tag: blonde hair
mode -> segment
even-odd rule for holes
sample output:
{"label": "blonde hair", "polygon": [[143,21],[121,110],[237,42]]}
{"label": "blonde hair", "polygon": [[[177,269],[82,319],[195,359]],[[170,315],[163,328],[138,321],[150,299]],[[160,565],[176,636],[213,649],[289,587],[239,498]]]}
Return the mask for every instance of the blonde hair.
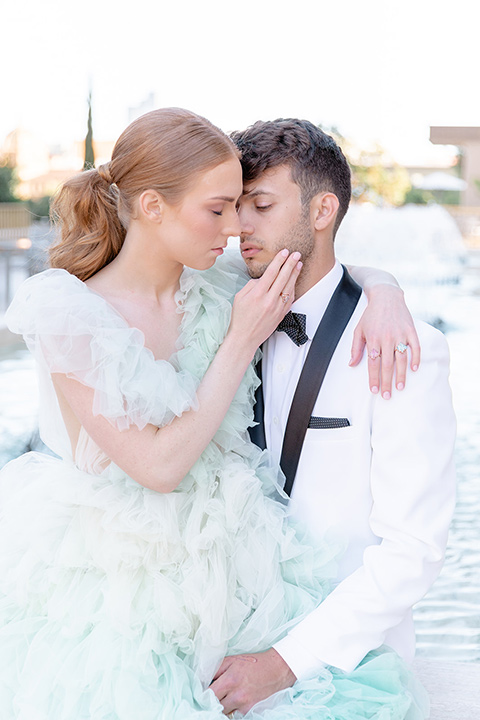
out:
{"label": "blonde hair", "polygon": [[114,259],[122,247],[136,198],[145,190],[152,189],[160,193],[169,204],[179,203],[199,174],[239,154],[231,140],[219,129],[203,117],[179,108],[166,108],[147,113],[129,125],[119,138],[114,148],[111,161],[95,169],[85,171],[69,179],[62,187],[52,204],[52,217],[60,226],[60,239],[49,249],[51,267],[65,269],[85,281]]}

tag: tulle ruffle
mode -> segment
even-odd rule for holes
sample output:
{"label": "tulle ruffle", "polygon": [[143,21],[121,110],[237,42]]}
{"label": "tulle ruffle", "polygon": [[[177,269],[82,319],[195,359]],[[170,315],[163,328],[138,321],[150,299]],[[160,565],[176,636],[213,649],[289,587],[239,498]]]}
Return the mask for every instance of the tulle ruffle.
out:
{"label": "tulle ruffle", "polygon": [[[124,476],[116,480],[88,475],[58,459],[33,452],[8,464],[1,474],[0,495],[0,711],[19,720],[105,720],[122,719],[221,720],[223,710],[207,687],[223,655],[266,650],[326,594],[328,577],[334,573],[334,551],[327,545],[313,549],[300,544],[286,523],[282,506],[263,495],[255,473],[246,473],[243,462],[233,463],[217,474],[216,488],[200,484],[194,493],[181,490],[164,495],[143,488]],[[425,716],[414,697],[422,697],[408,671],[392,652],[370,658],[350,676],[324,670],[317,678],[300,683],[260,705],[246,716],[249,720],[330,719],[421,720]]]}
{"label": "tulle ruffle", "polygon": [[188,372],[176,369],[167,361],[156,361],[151,351],[145,347],[143,332],[130,326],[109,303],[68,272],[60,269],[51,269],[29,278],[20,288],[6,314],[6,321],[12,332],[22,334],[28,347],[41,367],[46,368],[49,373],[63,373],[78,380],[94,390],[93,414],[105,417],[122,430],[134,425],[141,429],[148,423],[162,426],[189,409],[197,406],[195,394],[197,385],[194,377]]}
{"label": "tulle ruffle", "polygon": [[[268,456],[247,442],[246,431],[252,420],[252,399],[258,380],[250,367],[216,436],[175,491],[165,495],[143,488],[112,463],[97,475],[83,470],[103,463],[88,457],[81,470],[71,462],[32,452],[8,464],[0,474],[0,718],[18,720],[223,720],[222,708],[207,686],[224,655],[268,649],[326,595],[337,549],[319,544],[312,550],[287,523],[275,472],[269,465]],[[17,295],[7,317],[11,330],[22,333],[44,372],[63,372],[94,389],[94,409],[121,429],[151,423],[161,426],[196,405],[195,391],[228,328],[233,294],[240,288],[237,275],[214,268],[206,273],[184,272],[176,299],[182,319],[179,347],[171,362],[158,362],[144,346],[144,339],[106,301],[64,270],[50,270],[28,280]],[[324,670],[317,678],[297,684],[251,710],[245,720],[422,720],[426,715],[423,692],[415,687],[411,674],[394,653],[373,654],[351,675]],[[85,453],[100,451],[86,442]]]}

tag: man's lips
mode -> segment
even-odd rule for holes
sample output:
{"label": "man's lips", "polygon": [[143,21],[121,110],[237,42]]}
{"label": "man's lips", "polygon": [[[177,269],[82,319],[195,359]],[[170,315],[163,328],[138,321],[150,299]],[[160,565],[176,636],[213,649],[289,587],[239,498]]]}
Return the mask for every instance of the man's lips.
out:
{"label": "man's lips", "polygon": [[241,245],[241,253],[243,258],[249,258],[253,257],[257,254],[262,250],[262,248],[251,244],[246,243]]}

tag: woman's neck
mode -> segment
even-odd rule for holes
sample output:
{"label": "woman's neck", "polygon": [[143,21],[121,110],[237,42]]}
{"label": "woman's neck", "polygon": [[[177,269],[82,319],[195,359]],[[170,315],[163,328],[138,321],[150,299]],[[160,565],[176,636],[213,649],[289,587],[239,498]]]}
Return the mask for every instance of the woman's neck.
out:
{"label": "woman's neck", "polygon": [[167,298],[173,297],[179,288],[179,280],[183,270],[183,265],[177,261],[162,256],[154,239],[129,231],[120,252],[113,261],[93,277],[89,283],[92,287],[104,288],[110,293],[119,293],[125,298],[131,295],[140,296],[151,302],[156,302],[160,303]]}

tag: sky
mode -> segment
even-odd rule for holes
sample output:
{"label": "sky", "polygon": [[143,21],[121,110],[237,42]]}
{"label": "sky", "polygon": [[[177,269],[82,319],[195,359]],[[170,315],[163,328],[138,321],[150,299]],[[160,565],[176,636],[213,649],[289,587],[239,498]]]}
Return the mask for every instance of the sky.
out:
{"label": "sky", "polygon": [[121,0],[26,0],[17,3],[3,1],[0,11],[0,142],[17,126],[25,127],[52,145],[65,145],[86,135],[87,95],[92,88],[94,135],[99,140],[115,140],[129,122],[129,108],[138,106],[152,93],[155,107],[182,106],[204,115],[227,132],[263,120],[281,117],[303,117],[327,127],[335,126],[354,143],[366,148],[378,142],[398,161],[411,164],[452,150],[432,146],[428,141],[430,125],[480,125],[480,94],[478,89],[480,34],[473,0],[329,0],[236,0],[137,0],[127,3]]}

